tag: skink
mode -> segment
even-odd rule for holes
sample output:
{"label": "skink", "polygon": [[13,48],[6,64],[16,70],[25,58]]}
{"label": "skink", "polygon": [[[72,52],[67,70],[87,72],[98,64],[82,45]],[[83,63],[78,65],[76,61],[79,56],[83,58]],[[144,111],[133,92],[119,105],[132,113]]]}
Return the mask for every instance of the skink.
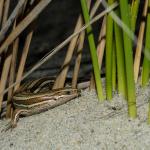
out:
{"label": "skink", "polygon": [[12,128],[16,127],[17,123],[18,120],[20,115],[25,116],[27,116],[35,114],[40,113],[47,110],[55,107],[65,103],[79,96],[80,92],[78,89],[73,89],[70,87],[68,87],[61,89],[52,90],[52,86],[54,82],[54,81],[48,78],[43,78],[35,80],[26,83],[21,86],[20,90],[17,91],[14,95],[12,99],[12,103],[14,108],[13,116],[12,117],[10,126],[7,128]]}

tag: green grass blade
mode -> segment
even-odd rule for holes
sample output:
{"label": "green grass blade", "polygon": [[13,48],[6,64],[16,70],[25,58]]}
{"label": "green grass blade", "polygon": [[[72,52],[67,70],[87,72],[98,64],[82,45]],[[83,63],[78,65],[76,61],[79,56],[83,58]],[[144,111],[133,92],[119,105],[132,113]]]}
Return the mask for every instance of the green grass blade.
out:
{"label": "green grass blade", "polygon": [[113,91],[116,91],[116,46],[114,41],[113,45],[112,58],[112,87]]}
{"label": "green grass blade", "polygon": [[[112,50],[113,46],[112,48],[113,34],[113,20],[111,16],[110,15],[110,14],[107,15],[106,28],[106,98],[109,100],[113,99],[112,98]],[[115,0],[108,0],[108,5],[111,5],[114,1]]]}
{"label": "green grass blade", "polygon": [[[129,117],[134,118],[136,118],[137,114],[136,105],[135,86],[134,79],[133,60],[132,46],[132,42],[130,38],[126,32],[124,30],[123,33],[124,48],[125,56],[125,63],[126,71],[127,85],[128,101],[128,111]],[[120,2],[120,8],[121,16],[122,20],[127,27],[131,29],[130,16],[130,8],[129,10],[128,0],[119,0]]]}
{"label": "green grass blade", "polygon": [[139,8],[140,0],[134,0],[131,7],[131,29],[134,33],[135,31],[135,29],[137,17]]}
{"label": "green grass blade", "polygon": [[[116,22],[114,22],[115,35],[116,49],[117,66],[117,70],[118,86],[118,92],[124,96],[126,99],[127,97],[126,81],[125,63],[124,49],[123,46],[124,48],[123,41],[123,37],[121,28],[118,26]],[[114,11],[117,13],[115,14],[119,16],[119,10]]]}
{"label": "green grass blade", "polygon": [[[87,31],[89,44],[90,48],[91,55],[93,66],[94,74],[96,85],[98,97],[101,100],[105,99],[104,98],[102,89],[102,85],[100,75],[100,71],[98,61],[96,49],[94,38],[94,36],[92,32],[92,28],[93,27],[89,26],[86,31]],[[86,0],[79,0],[81,1],[81,5],[84,18],[86,24],[89,23],[90,19],[87,5]]]}

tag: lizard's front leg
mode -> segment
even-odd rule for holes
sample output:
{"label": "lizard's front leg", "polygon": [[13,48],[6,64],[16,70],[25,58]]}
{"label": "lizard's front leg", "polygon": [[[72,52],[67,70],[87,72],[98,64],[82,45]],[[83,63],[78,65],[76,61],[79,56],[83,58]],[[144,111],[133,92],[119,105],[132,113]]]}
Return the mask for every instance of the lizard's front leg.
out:
{"label": "lizard's front leg", "polygon": [[15,109],[14,113],[13,111],[13,116],[11,122],[11,127],[14,128],[17,126],[17,123],[19,119],[20,115],[21,115],[27,112],[27,110],[23,109]]}

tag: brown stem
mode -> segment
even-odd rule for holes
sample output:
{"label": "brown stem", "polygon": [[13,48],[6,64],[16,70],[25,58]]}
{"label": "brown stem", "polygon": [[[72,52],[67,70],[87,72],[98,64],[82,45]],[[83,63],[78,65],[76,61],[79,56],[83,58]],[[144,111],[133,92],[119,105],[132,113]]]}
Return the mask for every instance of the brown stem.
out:
{"label": "brown stem", "polygon": [[[19,45],[19,37],[17,37],[17,38],[13,43],[13,47],[12,58],[10,71],[9,82],[9,86],[14,83],[15,79],[16,69],[16,64],[17,56]],[[13,110],[11,104],[12,97],[14,92],[14,88],[12,88],[14,87],[10,88],[8,92],[7,103],[6,118],[10,118],[12,116]],[[23,10],[22,8],[19,15],[19,17],[17,17],[14,23],[13,30],[16,28],[16,24],[20,21],[18,20],[22,18],[25,16],[23,16],[27,7],[29,10],[30,8],[31,7],[27,6],[27,0],[25,4],[24,2]]]}
{"label": "brown stem", "polygon": [[36,18],[42,11],[51,1],[52,0],[47,0],[43,1],[43,0],[39,2],[27,16],[19,23],[14,31],[12,31],[8,37],[1,46],[0,49],[0,54],[16,39],[16,37],[20,35],[21,32],[22,34],[22,32],[32,21],[36,19]]}
{"label": "brown stem", "polygon": [[[19,38],[18,38],[14,41],[13,46],[13,48],[12,57],[10,70],[9,81],[9,87],[12,83],[13,84],[15,76],[16,65],[17,55],[19,43]],[[8,94],[7,103],[6,118],[10,118],[12,113],[10,112],[12,112],[11,105],[11,101],[13,93],[13,88],[11,88],[10,90],[9,88]]]}
{"label": "brown stem", "polygon": [[[135,57],[134,62],[134,79],[136,83],[138,79],[140,65],[141,57],[142,48],[144,36],[145,28],[146,20],[142,20],[141,25],[140,23],[140,27],[137,43],[138,43],[136,49]],[[146,18],[147,13],[148,9],[148,0],[145,0],[145,3],[142,18]]]}
{"label": "brown stem", "polygon": [[[75,37],[74,37],[70,43],[66,56],[65,60],[60,73],[57,78],[53,87],[53,89],[59,88],[63,88],[64,86],[65,81],[69,67],[69,64],[71,60],[73,52],[75,48],[77,40],[79,35]],[[94,6],[93,7],[91,11],[90,16],[92,18],[96,12],[101,2],[102,1],[96,1]],[[81,16],[79,16],[74,32],[78,31],[81,27],[82,25],[81,21],[82,22]],[[90,8],[91,1],[89,0],[88,3],[88,7]]]}
{"label": "brown stem", "polygon": [[0,27],[1,29],[2,18],[3,14],[3,10],[4,6],[3,7],[4,3],[4,0],[0,0]]}
{"label": "brown stem", "polygon": [[13,23],[14,21],[17,17],[20,12],[20,10],[22,10],[23,5],[28,1],[26,0],[20,0],[22,1],[18,1],[18,3],[14,10],[13,11],[5,24],[5,27],[4,25],[0,32],[0,44],[4,39],[8,30]]}
{"label": "brown stem", "polygon": [[[5,59],[5,60],[2,72],[0,86],[0,93],[3,92],[3,91],[5,88],[7,81],[9,70],[12,57],[12,54],[9,53]],[[0,95],[0,113],[1,111],[1,110],[3,98],[4,95]]]}
{"label": "brown stem", "polygon": [[[72,58],[73,52],[75,48],[77,40],[79,36],[78,34],[77,36],[72,39],[70,43],[69,48],[68,48],[66,56],[63,64],[62,67],[61,71],[56,80],[54,85],[53,89],[62,88],[64,87],[64,85],[66,77],[69,67],[70,62]],[[78,31],[82,26],[82,20],[81,15],[78,19],[77,24],[75,28],[74,32]]]}
{"label": "brown stem", "polygon": [[53,57],[55,54],[61,50],[62,50],[62,48],[68,44],[71,40],[73,38],[80,33],[85,30],[88,26],[92,24],[101,18],[109,12],[111,11],[118,6],[118,3],[116,2],[113,4],[108,8],[102,12],[97,15],[97,16],[92,19],[91,20],[88,24],[86,24],[75,33],[71,34],[69,37],[57,46],[54,48],[49,52],[37,63],[28,71],[27,71],[19,81],[20,82],[16,82],[14,83],[2,92],[1,91],[0,95],[2,95],[8,92],[8,90],[16,85],[31,74],[33,72],[43,64]]}
{"label": "brown stem", "polygon": [[82,55],[82,52],[84,43],[85,35],[85,31],[81,33],[79,39],[78,43],[79,41],[77,52],[77,58],[75,64],[73,75],[72,84],[72,88],[76,88],[77,84],[77,81],[80,67]]}
{"label": "brown stem", "polygon": [[[12,59],[12,55],[10,51],[6,53],[7,48],[6,46],[5,52],[4,51],[6,57],[5,58],[3,67],[1,77],[0,88],[0,92],[1,92],[5,89],[7,81],[9,71],[11,59]],[[2,27],[6,25],[5,24],[7,20],[9,10],[10,0],[6,0],[4,4],[3,2],[3,14],[2,23]],[[0,112],[1,112],[3,97],[5,95],[0,95]]]}
{"label": "brown stem", "polygon": [[2,22],[2,26],[4,26],[7,20],[9,11],[10,0],[5,0],[4,6],[4,10]]}
{"label": "brown stem", "polygon": [[[29,31],[31,32],[27,35],[25,43],[22,54],[21,59],[19,66],[18,73],[17,72],[16,82],[20,81],[22,77],[25,65],[27,57],[27,56],[29,49],[33,34],[33,30],[31,31]],[[14,90],[15,91],[19,88],[20,84],[19,82],[15,87]]]}

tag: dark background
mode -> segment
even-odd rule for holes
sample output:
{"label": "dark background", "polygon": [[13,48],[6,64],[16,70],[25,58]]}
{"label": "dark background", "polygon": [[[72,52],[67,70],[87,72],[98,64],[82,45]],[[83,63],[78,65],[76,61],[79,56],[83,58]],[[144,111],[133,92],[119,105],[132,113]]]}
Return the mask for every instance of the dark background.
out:
{"label": "dark background", "polygon": [[[33,66],[47,53],[49,52],[73,33],[78,17],[81,12],[80,0],[53,0],[38,17],[35,24],[35,29],[30,47],[29,53],[27,59],[25,70],[25,72],[29,70]],[[68,48],[68,44],[59,52],[48,61],[30,75],[29,78],[37,78],[43,76],[49,76],[58,75],[60,68],[63,63],[66,52]],[[79,76],[82,78],[87,77],[85,78],[90,78],[92,67],[87,39],[86,35],[83,51],[82,61]],[[92,25],[95,39],[96,45],[98,44],[98,37],[102,20],[100,20]],[[70,78],[72,77],[72,73],[76,56],[76,52],[74,54],[69,72],[67,76]],[[140,9],[138,20],[139,22],[141,17],[142,7],[143,5],[141,5],[139,11]],[[17,1],[13,0],[14,5],[12,5],[12,9],[15,5]],[[139,30],[138,22],[136,28],[137,30],[137,34]],[[100,7],[97,13],[99,13],[102,9],[102,7]],[[20,54],[21,54],[22,49],[19,50]],[[103,71],[101,72],[104,72],[104,68],[103,66]],[[143,3],[142,1],[141,4]]]}
{"label": "dark background", "polygon": [[[78,17],[81,12],[80,1],[70,0],[55,0],[50,3],[40,15],[36,21],[35,30],[27,60],[25,71],[29,70],[32,66],[38,62],[43,56],[54,48],[59,44],[62,42],[69,36],[73,33]],[[42,66],[29,76],[29,78],[37,78],[43,76],[47,76],[56,75],[58,74],[61,67],[62,62],[63,63],[66,51],[67,51],[68,45],[65,47],[48,61],[44,64]],[[92,68],[88,43],[86,37],[85,41],[81,66],[80,71],[80,77],[83,78],[86,76],[86,78],[90,78]],[[97,44],[97,42],[98,36],[100,28],[100,21],[93,25],[94,35],[95,33],[95,40]],[[74,62],[76,57],[76,53],[74,53],[74,56],[72,60],[71,66],[69,70],[68,77],[71,78],[74,65]]]}

